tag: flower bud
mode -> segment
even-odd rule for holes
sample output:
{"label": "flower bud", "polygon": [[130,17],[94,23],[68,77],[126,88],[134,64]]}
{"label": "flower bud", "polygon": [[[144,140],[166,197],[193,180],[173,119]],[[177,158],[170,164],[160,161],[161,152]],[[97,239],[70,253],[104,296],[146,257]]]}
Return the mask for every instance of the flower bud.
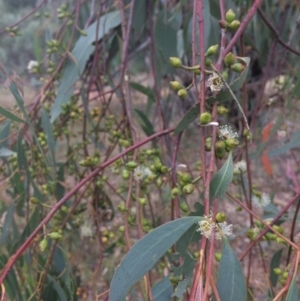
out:
{"label": "flower bud", "polygon": [[40,202],[36,197],[31,197],[30,200],[31,203],[36,205],[41,203]]}
{"label": "flower bud", "polygon": [[188,184],[186,185],[182,188],[182,192],[185,194],[192,194],[194,190],[194,185],[192,184]]}
{"label": "flower bud", "polygon": [[288,272],[284,272],[282,275],[282,278],[286,280],[288,278],[289,274]]}
{"label": "flower bud", "polygon": [[188,206],[185,202],[181,202],[180,205],[180,209],[184,212],[188,212],[189,210]]}
{"label": "flower bud", "polygon": [[171,81],[170,84],[171,88],[175,91],[178,91],[182,89],[184,87],[177,81]]}
{"label": "flower bud", "polygon": [[189,174],[185,172],[181,173],[183,172],[179,172],[178,175],[179,180],[185,183],[190,183],[192,179],[190,174]]}
{"label": "flower bud", "polygon": [[125,204],[122,203],[117,206],[119,207],[117,207],[120,212],[126,212],[127,210]]}
{"label": "flower bud", "polygon": [[48,241],[47,238],[44,238],[39,244],[39,248],[41,252],[43,252],[47,249],[48,245]]}
{"label": "flower bud", "polygon": [[225,213],[223,212],[218,212],[216,215],[216,221],[219,223],[225,222],[227,217]]}
{"label": "flower bud", "polygon": [[226,147],[225,142],[221,140],[222,141],[217,141],[215,145],[215,153],[216,157],[220,159],[224,158],[224,157],[226,153]]}
{"label": "flower bud", "polygon": [[226,81],[228,79],[229,73],[228,75],[228,70],[227,69],[223,71],[221,75],[222,75],[223,79]]}
{"label": "flower bud", "polygon": [[284,232],[284,228],[277,225],[273,225],[273,229],[275,230],[281,234],[285,233]]}
{"label": "flower bud", "polygon": [[177,285],[178,284],[180,280],[179,277],[175,276],[170,276],[169,280],[173,285]]}
{"label": "flower bud", "polygon": [[163,166],[160,168],[160,172],[164,174],[168,172],[168,167],[167,166]]}
{"label": "flower bud", "polygon": [[201,73],[200,69],[196,69],[192,71],[194,72],[193,73],[197,75],[201,75]]}
{"label": "flower bud", "polygon": [[226,29],[228,25],[228,23],[224,20],[219,20],[218,22],[220,27],[223,29]]}
{"label": "flower bud", "polygon": [[214,255],[216,261],[219,262],[220,262],[222,257],[222,253],[216,252]]}
{"label": "flower bud", "polygon": [[139,197],[138,202],[143,206],[147,204],[147,199],[145,198],[140,198]]}
{"label": "flower bud", "polygon": [[174,187],[171,191],[171,195],[174,196],[175,196],[179,195],[180,191],[181,190],[177,187]]}
{"label": "flower bud", "polygon": [[63,235],[58,232],[52,232],[48,234],[48,238],[49,237],[53,240],[61,240],[63,237]]}
{"label": "flower bud", "polygon": [[212,145],[212,137],[207,137],[205,141],[205,149],[207,152],[211,151]]}
{"label": "flower bud", "polygon": [[233,64],[230,68],[232,68],[230,69],[238,73],[240,73],[244,71],[245,70],[245,66],[243,64],[239,63],[237,63]]}
{"label": "flower bud", "polygon": [[220,115],[224,115],[228,113],[228,109],[223,106],[217,106],[217,113]]}
{"label": "flower bud", "polygon": [[172,67],[177,68],[181,68],[183,65],[180,59],[181,58],[175,57],[170,57],[169,60]]}
{"label": "flower bud", "polygon": [[122,177],[124,180],[128,180],[130,178],[130,174],[128,170],[127,169],[123,169],[122,172]]}
{"label": "flower bud", "polygon": [[274,268],[273,271],[275,275],[280,275],[282,272],[283,271],[279,268]]}
{"label": "flower bud", "polygon": [[231,150],[232,149],[233,149],[238,146],[239,142],[236,138],[227,138],[225,141],[226,146]]}
{"label": "flower bud", "polygon": [[180,89],[177,93],[177,95],[181,98],[185,98],[187,95],[187,90],[185,89]]}
{"label": "flower bud", "polygon": [[125,166],[128,170],[132,170],[136,168],[138,165],[139,164],[133,161],[128,161],[130,162],[127,162]]}
{"label": "flower bud", "polygon": [[225,20],[229,23],[233,22],[235,19],[235,14],[233,10],[231,9],[229,9],[226,14],[225,16]]}
{"label": "flower bud", "polygon": [[215,55],[218,51],[219,45],[212,45],[214,46],[210,46],[207,51],[205,55],[206,56],[210,56]]}
{"label": "flower bud", "polygon": [[228,26],[229,28],[233,30],[237,30],[240,26],[240,21],[239,20],[235,20],[231,22]]}
{"label": "flower bud", "polygon": [[199,120],[200,118],[200,124],[203,125],[210,123],[212,120],[212,116],[209,112],[205,112],[201,114]]}
{"label": "flower bud", "polygon": [[224,61],[226,65],[226,66],[230,67],[231,66],[235,63],[235,55],[231,52],[230,52],[225,56]]}
{"label": "flower bud", "polygon": [[205,58],[205,65],[206,67],[210,67],[212,64],[212,60],[208,58]]}

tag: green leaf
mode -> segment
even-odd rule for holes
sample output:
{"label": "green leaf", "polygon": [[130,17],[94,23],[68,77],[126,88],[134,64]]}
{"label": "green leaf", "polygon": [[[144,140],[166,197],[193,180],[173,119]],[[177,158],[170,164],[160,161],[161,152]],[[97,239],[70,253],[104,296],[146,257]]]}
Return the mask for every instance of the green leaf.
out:
{"label": "green leaf", "polygon": [[168,276],[163,279],[155,284],[152,289],[152,293],[154,301],[166,301],[171,299],[171,296],[173,292],[173,286],[170,281]]}
{"label": "green leaf", "polygon": [[215,174],[210,183],[210,200],[212,201],[216,198],[222,198],[225,194],[228,187],[232,181],[233,175],[233,169],[232,152],[230,152],[226,161],[220,170]]}
{"label": "green leaf", "polygon": [[6,211],[7,213],[5,217],[5,218],[2,229],[2,234],[0,240],[0,245],[4,245],[7,241],[12,228],[12,225],[14,217],[14,209],[15,205],[13,201],[12,201],[7,211]]}
{"label": "green leaf", "polygon": [[288,294],[286,300],[284,301],[299,301],[299,297],[297,285],[296,280],[294,277],[289,288]]}
{"label": "green leaf", "polygon": [[48,146],[50,151],[50,157],[52,165],[53,166],[55,166],[55,147],[56,143],[53,135],[52,126],[50,122],[49,116],[47,111],[46,111],[44,107],[42,109],[42,126],[45,134],[46,134]]}
{"label": "green leaf", "polygon": [[48,274],[47,277],[49,281],[53,284],[53,288],[56,292],[58,296],[60,301],[68,301],[68,299],[64,291],[61,286],[52,276]]}
{"label": "green leaf", "polygon": [[142,85],[138,83],[132,82],[130,83],[130,87],[143,94],[147,96],[148,96],[149,99],[153,102],[155,102],[155,95],[153,90]]}
{"label": "green leaf", "polygon": [[120,301],[124,299],[130,287],[142,278],[156,263],[179,238],[194,224],[202,218],[198,217],[184,217],[164,224],[150,232],[146,235],[133,246],[121,262],[115,273],[110,286],[110,301]]}
{"label": "green leaf", "polygon": [[25,123],[25,121],[16,115],[15,115],[6,109],[4,107],[0,106],[0,114],[1,114],[6,117],[12,120],[13,121],[24,123]]}
{"label": "green leaf", "polygon": [[[179,123],[176,128],[174,132],[174,135],[176,135],[183,131],[192,122],[199,116],[200,112],[200,104],[198,103],[192,107],[185,115]],[[247,57],[243,58],[243,59],[246,64],[246,68],[245,69],[241,74],[233,83],[229,85],[231,90],[235,91],[241,88],[247,76],[247,75],[249,68],[250,58]],[[230,89],[227,89],[217,94],[215,98],[213,97],[206,99],[206,103],[210,105],[217,101],[217,102],[221,103],[225,103],[224,102],[232,99],[232,96],[229,90]]]}
{"label": "green leaf", "polygon": [[[81,36],[77,42],[72,52],[71,56],[67,59],[64,70],[60,85],[57,92],[57,96],[55,100],[54,104],[51,110],[51,124],[55,121],[62,111],[61,106],[67,103],[72,95],[74,90],[74,85],[79,79],[85,68],[87,62],[90,56],[94,51],[94,42],[102,39],[104,35],[108,33],[111,29],[116,27],[121,24],[121,19],[119,11],[114,11],[101,16],[99,21],[95,21],[86,31],[88,36]],[[96,38],[96,33],[99,35]]]}
{"label": "green leaf", "polygon": [[0,150],[0,157],[7,157],[15,154],[15,152],[4,147],[1,147]]}
{"label": "green leaf", "polygon": [[282,255],[283,249],[279,249],[281,250],[276,251],[273,256],[271,260],[270,267],[270,281],[273,287],[275,287],[277,283],[278,277],[279,276],[274,273],[273,269],[279,267],[280,263],[280,260]]}
{"label": "green leaf", "polygon": [[149,120],[147,116],[141,111],[137,109],[135,109],[136,112],[139,116],[141,120],[141,125],[146,135],[149,136],[153,135],[155,132],[152,124]]}
{"label": "green leaf", "polygon": [[281,147],[277,148],[277,149],[269,151],[268,153],[268,157],[273,157],[287,153],[290,149],[298,147],[300,144],[300,131],[296,131],[298,132],[295,132],[290,141]]}
{"label": "green leaf", "polygon": [[247,296],[246,284],[241,265],[235,253],[230,246],[227,240],[225,239],[223,240],[222,255],[218,274],[217,287],[220,298],[223,301],[245,301]]}

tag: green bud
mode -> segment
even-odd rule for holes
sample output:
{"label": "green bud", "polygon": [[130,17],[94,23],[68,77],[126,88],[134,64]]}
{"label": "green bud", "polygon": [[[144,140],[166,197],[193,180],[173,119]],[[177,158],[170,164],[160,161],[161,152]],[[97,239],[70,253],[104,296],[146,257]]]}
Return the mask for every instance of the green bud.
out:
{"label": "green bud", "polygon": [[271,241],[271,240],[275,240],[277,236],[272,233],[269,232],[265,234],[265,236],[266,240]]}
{"label": "green bud", "polygon": [[279,268],[274,268],[273,271],[275,275],[279,275],[282,274],[282,270]]}
{"label": "green bud", "polygon": [[155,171],[156,171],[160,172],[162,167],[163,167],[162,162],[161,164],[160,160],[159,160],[154,163]]}
{"label": "green bud", "polygon": [[166,166],[162,166],[160,170],[160,172],[164,174],[168,172],[168,167]]}
{"label": "green bud", "polygon": [[222,140],[218,141],[215,143],[215,149],[218,150],[225,150],[225,148],[226,146],[224,141]]}
{"label": "green bud", "polygon": [[286,279],[282,278],[279,279],[281,280],[279,280],[282,286],[284,286],[286,283]]}
{"label": "green bud", "polygon": [[123,204],[119,204],[118,206],[118,210],[121,212],[126,212],[127,210],[125,204],[121,203]]}
{"label": "green bud", "polygon": [[119,232],[124,233],[125,230],[125,226],[123,225],[121,225],[118,230]]}
{"label": "green bud", "polygon": [[130,174],[128,170],[127,169],[123,169],[122,173],[122,177],[124,180],[128,180],[130,178]]}
{"label": "green bud", "polygon": [[216,221],[219,223],[225,222],[227,217],[225,213],[223,212],[218,212],[216,215]]}
{"label": "green bud", "polygon": [[189,174],[185,172],[179,172],[178,175],[179,180],[185,183],[190,183],[192,179],[190,174]]}
{"label": "green bud", "polygon": [[184,212],[188,212],[189,210],[188,206],[185,202],[181,202],[180,205],[180,209]]}
{"label": "green bud", "polygon": [[205,141],[205,150],[208,151],[206,152],[211,151],[212,145],[212,137],[207,137]]}
{"label": "green bud", "polygon": [[288,278],[289,274],[288,272],[284,272],[282,275],[282,278],[286,280]]}
{"label": "green bud", "polygon": [[58,232],[52,232],[48,234],[48,238],[49,237],[53,240],[61,240],[63,237],[63,235]]}
{"label": "green bud", "polygon": [[172,196],[176,196],[180,194],[180,189],[178,187],[174,187],[171,191],[171,194]]}
{"label": "green bud", "polygon": [[47,249],[48,245],[48,241],[47,238],[44,238],[41,242],[40,240],[39,247],[40,251],[43,252]]}
{"label": "green bud", "polygon": [[275,230],[281,234],[285,233],[284,232],[284,228],[277,225],[273,225],[274,230]]}
{"label": "green bud", "polygon": [[228,26],[229,28],[233,30],[237,30],[240,26],[240,21],[239,20],[235,20],[231,22]]}
{"label": "green bud", "polygon": [[179,90],[183,89],[183,86],[177,81],[171,81],[170,84],[171,88],[175,91],[179,91]]}
{"label": "green bud", "polygon": [[189,184],[185,185],[182,189],[182,190],[184,194],[192,194],[194,190],[194,185],[192,184]]}
{"label": "green bud", "polygon": [[216,252],[214,255],[216,261],[219,262],[220,262],[222,257],[222,253]]}
{"label": "green bud", "polygon": [[194,72],[193,73],[197,75],[201,75],[201,73],[200,69],[196,69],[192,71]]}
{"label": "green bud", "polygon": [[145,198],[140,198],[139,197],[138,202],[143,206],[147,204],[147,199]]}
{"label": "green bud", "polygon": [[212,120],[212,116],[209,112],[205,112],[201,114],[199,120],[200,118],[200,124],[203,125],[210,123]]}
{"label": "green bud", "polygon": [[222,149],[217,149],[215,150],[215,154],[218,159],[223,159],[225,157],[226,153],[226,148]]}
{"label": "green bud", "polygon": [[132,170],[136,168],[138,165],[139,164],[133,161],[128,161],[130,162],[127,162],[125,166],[128,170]]}
{"label": "green bud", "polygon": [[226,14],[225,16],[225,20],[229,23],[233,22],[235,19],[235,14],[233,10],[231,9],[229,9]]}
{"label": "green bud", "polygon": [[235,62],[235,55],[231,52],[230,52],[225,56],[224,61],[226,65],[226,66],[231,67]]}
{"label": "green bud", "polygon": [[243,64],[239,63],[237,63],[233,64],[230,68],[232,68],[230,69],[238,73],[240,73],[244,71],[245,70],[245,66]]}
{"label": "green bud", "polygon": [[219,45],[212,45],[214,46],[210,46],[207,51],[205,55],[206,56],[210,56],[215,55],[218,51]]}
{"label": "green bud", "polygon": [[232,149],[233,149],[239,145],[239,141],[235,138],[227,138],[225,141],[226,146],[231,150]]}
{"label": "green bud", "polygon": [[41,203],[40,202],[36,197],[31,197],[30,200],[31,203],[36,205]]}
{"label": "green bud", "polygon": [[206,57],[205,60],[205,65],[206,67],[210,67],[212,64],[212,60]]}
{"label": "green bud", "polygon": [[217,113],[220,115],[224,115],[228,113],[228,109],[223,106],[217,106]]}
{"label": "green bud", "polygon": [[227,80],[229,75],[228,72],[227,68],[226,70],[223,71],[222,74],[221,74],[224,80]]}
{"label": "green bud", "polygon": [[175,276],[170,276],[169,281],[170,279],[170,281],[173,285],[177,285],[179,283],[180,279],[179,277]]}
{"label": "green bud", "polygon": [[180,89],[177,93],[177,95],[181,98],[185,98],[187,95],[187,90],[185,89]]}
{"label": "green bud", "polygon": [[286,241],[280,237],[278,237],[277,236],[276,241],[278,244],[283,243],[281,244],[286,244]]}
{"label": "green bud", "polygon": [[177,68],[181,68],[183,65],[180,59],[181,58],[175,57],[170,57],[169,60],[172,67]]}

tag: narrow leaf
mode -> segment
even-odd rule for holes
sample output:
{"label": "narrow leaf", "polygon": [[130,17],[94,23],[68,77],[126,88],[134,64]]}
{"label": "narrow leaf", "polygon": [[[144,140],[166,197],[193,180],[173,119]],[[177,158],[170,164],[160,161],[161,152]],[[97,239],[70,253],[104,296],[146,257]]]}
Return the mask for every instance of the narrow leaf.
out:
{"label": "narrow leaf", "polygon": [[102,39],[104,35],[108,33],[111,29],[116,27],[120,24],[121,20],[119,11],[114,11],[101,16],[100,21],[96,20],[87,30],[87,36],[81,36],[77,42],[74,48],[70,57],[66,63],[61,81],[54,104],[51,110],[51,124],[55,121],[60,114],[62,110],[61,106],[67,103],[73,93],[74,89],[74,85],[79,79],[85,68],[87,62],[90,56],[94,50],[94,42]]}
{"label": "narrow leaf", "polygon": [[195,223],[200,220],[200,217],[187,217],[179,219],[164,224],[150,232],[146,235],[133,246],[124,258],[117,269],[112,280],[110,290],[110,301],[122,301],[125,297],[130,287],[142,278],[156,263],[167,251],[171,246],[175,244],[184,233]]}
{"label": "narrow leaf", "polygon": [[141,120],[142,126],[143,129],[146,135],[149,136],[153,135],[155,132],[152,124],[146,115],[141,111],[137,109],[135,109],[136,112],[139,116]]}
{"label": "narrow leaf", "polygon": [[223,243],[222,257],[221,259],[220,266],[218,274],[217,287],[220,298],[223,301],[245,301],[247,296],[246,284],[241,265],[235,253],[230,246],[227,240],[224,238]]}
{"label": "narrow leaf", "polygon": [[154,301],[166,301],[171,299],[171,296],[173,292],[173,286],[170,281],[169,278],[170,277],[165,277],[165,278],[155,284],[152,289],[152,293]]}
{"label": "narrow leaf", "polygon": [[232,180],[233,176],[233,169],[232,152],[230,152],[227,159],[225,163],[222,167],[215,175],[211,181],[210,184],[210,200],[212,201],[216,198],[221,198],[225,195],[226,191]]}
{"label": "narrow leaf", "polygon": [[15,154],[15,152],[4,147],[1,147],[0,150],[0,157],[7,157]]}
{"label": "narrow leaf", "polygon": [[14,201],[12,201],[7,211],[2,229],[2,234],[0,240],[0,245],[4,245],[7,241],[12,228],[14,209],[15,206]]}
{"label": "narrow leaf", "polygon": [[154,92],[153,90],[142,85],[138,83],[132,82],[130,83],[130,87],[149,97],[149,99],[153,102],[155,102],[155,97]]}
{"label": "narrow leaf", "polygon": [[296,280],[294,277],[289,288],[288,294],[286,300],[284,301],[299,301],[299,297],[298,290],[296,282]]}
{"label": "narrow leaf", "polygon": [[280,260],[282,255],[283,249],[279,249],[281,250],[276,251],[273,256],[271,260],[270,267],[270,281],[273,287],[275,287],[277,283],[278,277],[279,276],[274,273],[273,269],[279,267],[280,263]]}
{"label": "narrow leaf", "polygon": [[0,114],[1,114],[9,119],[11,119],[13,121],[24,123],[25,123],[25,121],[16,115],[12,113],[8,110],[1,106],[0,107]]}
{"label": "narrow leaf", "polygon": [[[185,115],[179,123],[176,128],[174,132],[174,135],[176,135],[183,131],[192,122],[199,116],[200,108],[200,104],[198,103],[192,107]],[[247,76],[249,68],[250,58],[246,57],[242,59],[244,60],[246,64],[246,68],[245,69],[241,74],[233,83],[229,85],[231,90],[235,91],[241,88]],[[206,103],[210,105],[217,101],[220,103],[224,103],[224,102],[232,99],[232,96],[228,88],[218,94],[214,97],[209,97],[211,98],[206,99]]]}

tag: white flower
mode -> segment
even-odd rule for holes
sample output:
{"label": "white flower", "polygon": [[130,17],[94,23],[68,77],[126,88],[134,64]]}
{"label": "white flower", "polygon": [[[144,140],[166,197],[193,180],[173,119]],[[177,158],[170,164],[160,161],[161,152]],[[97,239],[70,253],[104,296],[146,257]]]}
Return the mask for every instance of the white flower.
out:
{"label": "white flower", "polygon": [[149,168],[141,165],[137,166],[134,170],[134,176],[133,174],[135,181],[140,182],[145,178],[151,175],[152,173]]}
{"label": "white flower", "polygon": [[229,138],[233,138],[238,139],[238,133],[229,126],[227,125],[222,125],[224,126],[219,126],[218,129],[218,133],[220,138],[228,139]]}
{"label": "white flower", "polygon": [[94,234],[94,226],[92,221],[91,218],[90,219],[86,219],[82,225],[80,227],[80,233],[81,237],[92,237]]}
{"label": "white flower", "polygon": [[34,68],[39,66],[39,63],[36,61],[31,60],[31,62],[30,60],[27,66],[27,69],[29,73],[33,73],[32,72]]}
{"label": "white flower", "polygon": [[212,92],[217,92],[221,91],[221,90],[224,86],[222,79],[221,79],[217,73],[213,72],[212,76],[208,79],[208,85],[210,88]]}
{"label": "white flower", "polygon": [[243,160],[240,161],[235,164],[234,165],[234,174],[236,174],[245,173],[247,170],[247,166],[245,161]]}
{"label": "white flower", "polygon": [[255,196],[257,195],[252,196],[252,201],[255,206],[260,207],[265,207],[270,204],[271,200],[269,195],[265,193],[261,193],[263,194],[260,196]]}
{"label": "white flower", "polygon": [[233,229],[233,225],[231,224],[228,225],[227,222],[221,222],[223,223],[218,223],[216,229],[216,239],[221,241],[222,237],[226,236],[230,237],[234,237],[233,232],[232,234]]}
{"label": "white flower", "polygon": [[215,223],[212,220],[212,216],[210,215],[206,216],[204,216],[203,220],[202,220],[198,222],[199,228],[198,227],[197,232],[200,232],[201,234],[202,235],[209,239],[211,238],[212,231],[215,227]]}

